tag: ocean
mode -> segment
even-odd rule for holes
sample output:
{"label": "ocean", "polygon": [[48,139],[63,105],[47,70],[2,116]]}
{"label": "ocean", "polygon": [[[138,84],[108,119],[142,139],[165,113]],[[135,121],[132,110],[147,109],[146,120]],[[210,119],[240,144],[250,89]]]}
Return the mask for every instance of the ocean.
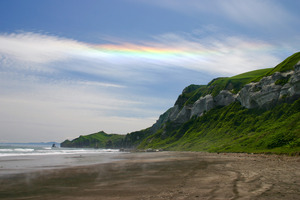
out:
{"label": "ocean", "polygon": [[0,144],[0,176],[7,175],[37,171],[71,167],[76,166],[96,164],[111,162],[117,160],[119,155],[125,153],[115,149],[100,149],[78,148],[69,148],[53,147],[49,144],[45,145],[31,144]]}

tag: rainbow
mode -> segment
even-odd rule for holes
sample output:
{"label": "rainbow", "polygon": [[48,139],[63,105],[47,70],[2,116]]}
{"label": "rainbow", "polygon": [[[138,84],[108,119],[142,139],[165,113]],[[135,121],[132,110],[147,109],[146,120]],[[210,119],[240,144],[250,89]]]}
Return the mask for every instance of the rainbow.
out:
{"label": "rainbow", "polygon": [[238,40],[230,39],[230,45],[223,45],[217,42],[207,46],[194,42],[187,42],[185,45],[181,42],[167,46],[163,44],[155,43],[149,43],[145,45],[141,44],[126,43],[108,44],[90,44],[84,43],[84,49],[76,49],[80,51],[78,55],[94,59],[97,59],[101,61],[116,64],[122,64],[143,63],[147,62],[152,64],[174,66],[184,66],[188,68],[199,68],[200,65],[205,66],[217,57],[225,58],[230,56],[232,54],[238,54],[241,52],[252,54],[251,53],[259,51],[263,52],[267,49],[271,49],[273,47],[263,42],[258,42],[254,44]]}
{"label": "rainbow", "polygon": [[181,56],[185,54],[187,54],[188,53],[180,49],[168,48],[161,47],[141,46],[143,45],[127,44],[118,45],[110,44],[105,44],[103,45],[93,45],[92,48],[94,52],[95,53],[99,53],[102,55],[104,54],[108,56],[120,57],[124,57],[129,58],[127,57],[136,58],[144,58],[156,60],[161,60],[168,59],[168,58]]}

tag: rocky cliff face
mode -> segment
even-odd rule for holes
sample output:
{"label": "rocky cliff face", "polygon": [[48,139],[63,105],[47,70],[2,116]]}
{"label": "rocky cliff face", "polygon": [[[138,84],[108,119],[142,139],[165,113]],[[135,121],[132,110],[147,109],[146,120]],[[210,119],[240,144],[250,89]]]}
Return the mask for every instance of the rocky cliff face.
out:
{"label": "rocky cliff face", "polygon": [[153,131],[157,130],[161,125],[168,121],[171,121],[177,123],[183,123],[195,116],[201,116],[205,112],[210,110],[218,106],[226,106],[236,101],[240,101],[241,105],[249,109],[254,108],[267,108],[276,104],[279,102],[283,102],[296,99],[300,97],[300,61],[294,66],[294,70],[289,71],[284,73],[276,72],[269,76],[263,78],[258,82],[254,82],[247,84],[236,94],[234,94],[228,90],[223,90],[219,92],[219,94],[214,97],[210,94],[201,97],[192,105],[185,105],[181,107],[177,104],[176,104],[161,116],[157,121],[152,127]]}
{"label": "rocky cliff face", "polygon": [[279,102],[284,101],[292,100],[298,98],[300,95],[300,62],[298,62],[294,70],[283,73],[277,72],[270,76],[264,77],[258,82],[245,85],[239,93],[237,99],[241,104],[243,106],[247,108],[269,107]]}

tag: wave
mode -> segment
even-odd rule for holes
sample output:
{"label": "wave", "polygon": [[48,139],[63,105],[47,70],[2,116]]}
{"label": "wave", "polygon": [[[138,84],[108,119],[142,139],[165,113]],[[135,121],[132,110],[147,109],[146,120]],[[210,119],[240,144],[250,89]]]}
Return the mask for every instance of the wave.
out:
{"label": "wave", "polygon": [[55,155],[74,154],[96,154],[103,153],[101,154],[110,153],[115,153],[120,151],[116,149],[83,149],[65,148],[61,148],[41,147],[37,147],[35,148],[18,148],[4,149],[0,149],[0,157],[13,156],[26,156],[51,155]]}
{"label": "wave", "polygon": [[12,149],[0,149],[0,152],[12,152],[14,150]]}
{"label": "wave", "polygon": [[20,148],[16,148],[18,149],[14,149],[14,151],[19,152],[32,152],[36,149],[31,149],[25,148],[27,149]]}

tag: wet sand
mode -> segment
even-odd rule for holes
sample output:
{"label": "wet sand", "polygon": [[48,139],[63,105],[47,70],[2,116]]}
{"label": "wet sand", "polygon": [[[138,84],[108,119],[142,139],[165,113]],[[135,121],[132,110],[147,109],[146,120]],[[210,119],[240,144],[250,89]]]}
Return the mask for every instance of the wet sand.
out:
{"label": "wet sand", "polygon": [[196,200],[223,199],[253,199],[257,200],[264,199],[276,200],[289,199],[300,199],[300,157],[293,157],[270,155],[232,154],[216,154],[193,152],[158,152],[154,153],[135,153],[118,155],[119,160],[113,162],[94,165],[73,167],[61,169],[39,171],[1,177],[0,182],[0,199],[41,199],[46,200],[50,199],[95,200],[122,200],[135,199],[144,200],[177,199]]}

